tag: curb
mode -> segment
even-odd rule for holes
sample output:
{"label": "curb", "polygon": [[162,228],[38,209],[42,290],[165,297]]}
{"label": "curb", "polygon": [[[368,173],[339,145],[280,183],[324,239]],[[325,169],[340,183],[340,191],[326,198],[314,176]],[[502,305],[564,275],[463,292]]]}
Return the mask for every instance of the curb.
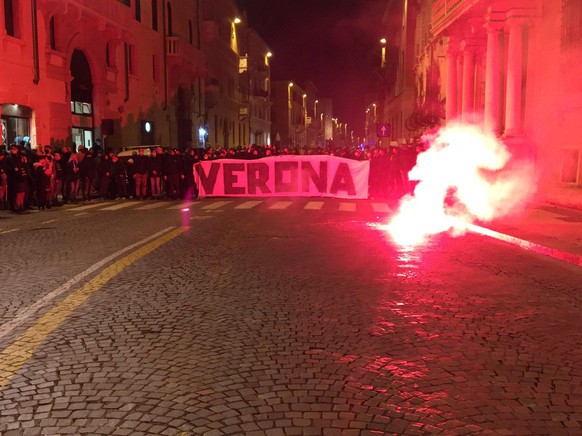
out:
{"label": "curb", "polygon": [[502,233],[497,232],[490,229],[473,224],[469,224],[468,228],[471,232],[496,239],[514,245],[518,246],[526,250],[540,254],[581,267],[582,267],[582,256],[547,247]]}

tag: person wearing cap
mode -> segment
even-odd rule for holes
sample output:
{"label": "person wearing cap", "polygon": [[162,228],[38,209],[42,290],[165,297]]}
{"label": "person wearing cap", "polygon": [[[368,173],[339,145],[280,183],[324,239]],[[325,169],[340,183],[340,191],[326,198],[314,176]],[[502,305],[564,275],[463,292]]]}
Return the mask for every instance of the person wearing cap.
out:
{"label": "person wearing cap", "polygon": [[148,174],[147,167],[148,159],[145,155],[145,150],[142,148],[140,148],[137,155],[133,157],[134,162],[133,165],[133,176],[135,183],[135,199],[142,200],[146,197],[147,193],[147,182]]}
{"label": "person wearing cap", "polygon": [[6,171],[5,166],[5,154],[6,154],[4,150],[0,150],[0,210],[4,210],[8,208],[8,180]]}
{"label": "person wearing cap", "polygon": [[36,193],[37,205],[40,210],[51,207],[50,195],[52,172],[52,166],[48,159],[48,156],[44,155],[40,155],[38,160],[34,165],[34,172],[36,188]]}
{"label": "person wearing cap", "polygon": [[13,143],[10,147],[10,156],[4,160],[6,160],[6,168],[8,183],[8,197],[10,205],[10,209],[15,212],[20,213],[24,211],[24,202],[25,196],[28,186],[28,174],[27,165],[20,151],[19,146]]}

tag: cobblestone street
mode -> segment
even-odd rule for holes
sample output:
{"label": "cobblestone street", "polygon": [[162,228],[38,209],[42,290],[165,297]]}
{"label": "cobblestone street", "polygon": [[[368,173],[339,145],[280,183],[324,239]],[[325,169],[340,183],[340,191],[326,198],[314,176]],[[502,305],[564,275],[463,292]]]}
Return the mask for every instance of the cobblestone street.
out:
{"label": "cobblestone street", "polygon": [[305,207],[306,200],[290,200],[284,208],[274,199],[252,206],[244,200],[202,200],[182,211],[179,203],[147,208],[132,207],[105,210],[105,206],[66,208],[21,216],[1,215],[0,250],[3,265],[0,280],[0,435],[112,434],[117,435],[331,435],[422,434],[582,435],[582,275],[579,268],[477,235],[459,237],[438,236],[427,246],[412,251],[395,247],[374,224],[384,222],[389,213],[364,202],[348,207],[335,200],[322,200],[319,207]]}

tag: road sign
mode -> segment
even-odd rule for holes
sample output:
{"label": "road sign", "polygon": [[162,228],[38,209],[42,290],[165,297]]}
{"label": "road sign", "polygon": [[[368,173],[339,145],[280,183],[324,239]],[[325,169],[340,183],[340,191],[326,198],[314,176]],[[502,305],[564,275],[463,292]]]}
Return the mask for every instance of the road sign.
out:
{"label": "road sign", "polygon": [[380,137],[386,137],[390,136],[391,129],[389,123],[378,123],[377,126],[377,136]]}

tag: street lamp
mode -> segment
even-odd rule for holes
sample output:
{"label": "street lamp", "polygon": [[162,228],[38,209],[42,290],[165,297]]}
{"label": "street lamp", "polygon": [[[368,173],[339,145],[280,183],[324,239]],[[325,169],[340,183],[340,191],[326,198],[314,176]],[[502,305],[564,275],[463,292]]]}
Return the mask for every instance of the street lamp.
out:
{"label": "street lamp", "polygon": [[288,144],[286,145],[290,145],[291,141],[292,123],[292,105],[291,90],[294,85],[293,82],[289,82],[288,87]]}
{"label": "street lamp", "polygon": [[386,45],[387,41],[386,38],[382,38],[381,40],[380,38],[381,50],[381,66],[383,69],[386,65]]}
{"label": "street lamp", "polygon": [[235,17],[233,21],[234,23],[235,24],[239,24],[243,21],[238,17]]}
{"label": "street lamp", "polygon": [[302,97],[303,97],[302,101],[303,109],[302,107],[303,117],[303,146],[305,147],[307,144],[307,114],[308,116],[307,109],[307,105],[306,103],[307,95],[305,92]]}

